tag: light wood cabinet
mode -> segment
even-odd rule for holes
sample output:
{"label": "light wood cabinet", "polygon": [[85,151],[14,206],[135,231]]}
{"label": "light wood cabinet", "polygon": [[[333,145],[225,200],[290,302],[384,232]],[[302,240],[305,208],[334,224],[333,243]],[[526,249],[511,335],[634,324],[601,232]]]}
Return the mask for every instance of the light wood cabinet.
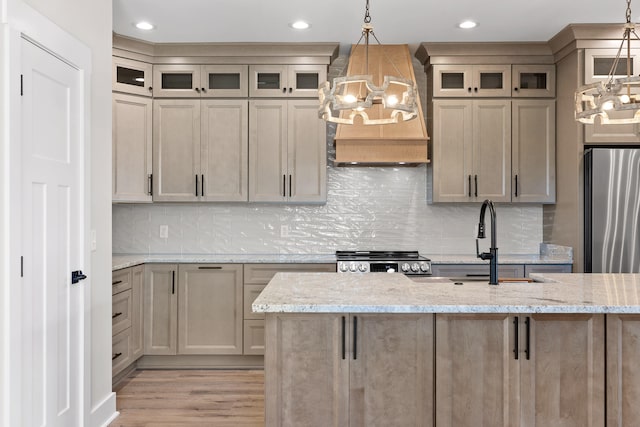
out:
{"label": "light wood cabinet", "polygon": [[511,201],[518,202],[554,203],[556,197],[555,142],[555,100],[512,100],[512,158],[511,163],[512,189]]}
{"label": "light wood cabinet", "polygon": [[539,426],[562,425],[598,426],[604,424],[604,315],[578,314],[523,314],[517,315],[495,314],[437,314],[436,319],[436,426],[476,426],[481,419],[483,425],[500,426]]}
{"label": "light wood cabinet", "polygon": [[472,202],[490,199],[497,203],[511,201],[511,100],[477,100],[439,99],[433,101],[433,177],[433,202]]}
{"label": "light wood cabinet", "polygon": [[[432,264],[432,272],[434,276],[463,278],[467,278],[470,280],[479,280],[484,278],[489,279],[489,262],[484,263],[472,264]],[[524,265],[520,264],[498,264],[498,276],[513,278],[524,277]]]}
{"label": "light wood cabinet", "polygon": [[266,426],[294,425],[317,426],[338,426],[355,425],[378,426],[400,425],[405,426],[433,426],[433,397],[432,392],[433,356],[433,315],[354,315],[322,314],[282,314],[268,313],[267,318],[267,351],[265,357],[265,392]]}
{"label": "light wood cabinet", "polygon": [[317,97],[319,85],[327,80],[327,65],[312,65],[298,64],[296,65],[249,65],[249,78],[250,84],[249,97]]}
{"label": "light wood cabinet", "polygon": [[258,202],[269,202],[316,203],[326,202],[326,125],[317,115],[317,100],[250,100],[249,108],[249,201]]}
{"label": "light wood cabinet", "polygon": [[143,265],[116,271],[112,273],[112,371],[114,377],[137,360],[142,354],[142,335],[143,331],[142,316],[142,304],[141,295],[143,282],[142,278],[144,269]]}
{"label": "light wood cabinet", "polygon": [[247,140],[248,106],[246,100],[154,100],[153,148],[154,182],[154,201],[247,201],[248,164],[248,151]]}
{"label": "light wood cabinet", "polygon": [[177,355],[177,305],[178,301],[177,290],[177,282],[178,264],[146,264],[145,269],[144,300],[144,355]]}
{"label": "light wood cabinet", "polygon": [[512,88],[511,97],[524,97],[528,98],[537,97],[554,98],[556,90],[555,71],[555,65],[549,64],[543,65],[517,64],[512,66]]}
{"label": "light wood cabinet", "polygon": [[529,275],[532,273],[572,273],[572,264],[525,264],[524,269],[525,277],[530,277]]}
{"label": "light wood cabinet", "polygon": [[142,97],[118,93],[112,93],[112,202],[151,202],[152,159],[152,124],[153,112],[151,99]]}
{"label": "light wood cabinet", "polygon": [[243,344],[243,321],[242,312],[243,308],[242,295],[243,290],[242,265],[234,264],[181,264],[178,268],[179,273],[178,298],[178,354],[242,354]]}
{"label": "light wood cabinet", "polygon": [[434,65],[432,70],[433,74],[433,97],[507,97],[511,95],[511,65],[496,64],[494,65]]}
{"label": "light wood cabinet", "polygon": [[248,82],[247,77],[248,65],[208,65],[186,64],[167,64],[165,65],[155,65],[153,71],[154,97],[193,98],[247,97],[248,92]]}
{"label": "light wood cabinet", "polygon": [[112,59],[112,90],[114,91],[149,97],[153,95],[152,82],[152,73],[153,65],[148,63],[114,56]]}
{"label": "light wood cabinet", "polygon": [[640,372],[637,367],[640,356],[640,316],[635,314],[608,314],[606,323],[607,333],[607,364],[606,368],[607,394],[607,427],[630,427],[640,425]]}
{"label": "light wood cabinet", "polygon": [[132,314],[131,323],[131,355],[133,362],[144,354],[144,342],[143,338],[144,334],[144,282],[145,278],[144,273],[144,265],[131,267],[131,276],[132,280],[131,295]]}

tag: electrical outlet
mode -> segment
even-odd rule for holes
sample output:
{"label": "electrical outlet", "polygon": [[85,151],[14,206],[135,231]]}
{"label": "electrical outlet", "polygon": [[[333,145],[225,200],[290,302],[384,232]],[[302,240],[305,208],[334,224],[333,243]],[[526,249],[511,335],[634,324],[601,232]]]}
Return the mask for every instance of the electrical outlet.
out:
{"label": "electrical outlet", "polygon": [[287,225],[281,225],[280,236],[281,237],[289,237],[289,226]]}
{"label": "electrical outlet", "polygon": [[160,229],[159,232],[160,238],[168,239],[168,225],[160,225]]}

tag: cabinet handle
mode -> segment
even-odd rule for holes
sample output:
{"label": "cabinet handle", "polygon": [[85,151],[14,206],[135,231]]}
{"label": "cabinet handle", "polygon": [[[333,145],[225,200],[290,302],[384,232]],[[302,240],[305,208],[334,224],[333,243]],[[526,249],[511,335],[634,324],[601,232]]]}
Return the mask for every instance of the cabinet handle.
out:
{"label": "cabinet handle", "polygon": [[196,173],[195,178],[195,196],[198,197],[198,176]]}
{"label": "cabinet handle", "polygon": [[148,195],[152,196],[153,194],[153,176],[154,175],[150,174],[148,176]]}
{"label": "cabinet handle", "polygon": [[175,270],[172,270],[172,294],[175,294]]}
{"label": "cabinet handle", "polygon": [[204,174],[201,174],[201,196],[204,197],[205,195],[205,181]]}
{"label": "cabinet handle", "polygon": [[478,88],[476,87],[474,87],[474,92],[478,93],[476,92],[478,92]]}
{"label": "cabinet handle", "polygon": [[342,359],[345,360],[346,358],[346,317],[342,315]]}
{"label": "cabinet handle", "polygon": [[475,197],[478,197],[478,176],[476,175],[474,176],[475,186]]}
{"label": "cabinet handle", "polygon": [[195,90],[197,93],[200,93],[200,88],[196,87]]}
{"label": "cabinet handle", "polygon": [[515,356],[515,360],[519,360],[519,319],[516,315],[513,322],[515,326],[514,327],[514,339],[515,343],[513,353],[514,351]]}
{"label": "cabinet handle", "polygon": [[470,86],[468,89],[469,94],[470,93],[472,92],[472,88]]}
{"label": "cabinet handle", "polygon": [[283,93],[286,93],[286,90],[288,89],[284,88],[282,90]]}
{"label": "cabinet handle", "polygon": [[123,282],[121,281],[123,280],[120,280],[113,282],[112,285],[113,286],[117,285]]}
{"label": "cabinet handle", "polygon": [[118,312],[116,312],[116,313],[112,315],[112,319],[114,319],[118,317],[124,313]]}
{"label": "cabinet handle", "polygon": [[468,197],[471,197],[471,175],[468,175]]}
{"label": "cabinet handle", "polygon": [[202,87],[204,88],[201,88],[202,92],[205,93],[206,93],[206,88]]}
{"label": "cabinet handle", "polygon": [[283,175],[283,189],[282,193],[283,197],[286,197],[286,175]]}
{"label": "cabinet handle", "polygon": [[222,266],[199,266],[198,269],[203,270],[215,270],[222,269]]}
{"label": "cabinet handle", "polygon": [[289,178],[289,197],[292,197],[292,176],[290,173]]}
{"label": "cabinet handle", "polygon": [[525,319],[526,331],[526,345],[525,349],[526,359],[530,361],[530,317],[526,317]]}
{"label": "cabinet handle", "polygon": [[116,353],[116,354],[112,356],[112,361],[116,359],[122,355],[122,353]]}
{"label": "cabinet handle", "polygon": [[357,361],[357,316],[354,316],[353,319],[353,359]]}
{"label": "cabinet handle", "polygon": [[292,90],[294,89],[290,88],[289,89],[289,93],[292,93]]}
{"label": "cabinet handle", "polygon": [[516,173],[515,178],[515,197],[518,197],[518,176]]}

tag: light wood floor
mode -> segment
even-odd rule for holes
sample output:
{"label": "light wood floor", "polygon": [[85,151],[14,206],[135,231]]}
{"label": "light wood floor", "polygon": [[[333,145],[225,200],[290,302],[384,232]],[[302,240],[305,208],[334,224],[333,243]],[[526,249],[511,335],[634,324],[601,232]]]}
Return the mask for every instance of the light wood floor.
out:
{"label": "light wood floor", "polygon": [[116,390],[117,406],[120,416],[108,427],[232,427],[260,427],[264,425],[264,376],[262,370],[140,370],[133,373],[126,379],[121,382]]}

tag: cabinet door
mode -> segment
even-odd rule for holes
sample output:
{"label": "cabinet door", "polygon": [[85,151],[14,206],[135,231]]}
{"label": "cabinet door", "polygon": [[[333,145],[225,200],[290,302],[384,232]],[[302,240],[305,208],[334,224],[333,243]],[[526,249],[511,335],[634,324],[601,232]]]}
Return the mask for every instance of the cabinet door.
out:
{"label": "cabinet door", "polygon": [[548,65],[513,65],[512,70],[512,80],[513,86],[511,94],[512,97],[547,97],[551,98],[555,97],[555,65],[550,64]]}
{"label": "cabinet door", "polygon": [[281,202],[286,200],[287,183],[287,101],[281,100],[251,100],[249,106],[249,201],[260,202]]}
{"label": "cabinet door", "polygon": [[154,100],[153,137],[153,201],[197,201],[200,193],[200,138],[201,134],[200,121],[200,100]]}
{"label": "cabinet door", "polygon": [[123,94],[113,93],[112,98],[112,201],[117,202],[152,202],[150,183],[152,171],[152,120],[153,112],[151,99]]}
{"label": "cabinet door", "polygon": [[242,293],[243,289],[242,272],[242,265],[232,264],[213,265],[181,264],[179,268],[178,346],[178,354],[242,354],[243,346],[243,329],[242,314],[243,306]]}
{"label": "cabinet door", "polygon": [[530,277],[529,275],[532,273],[572,273],[572,264],[526,264],[524,267],[525,277]]}
{"label": "cabinet door", "polygon": [[511,100],[479,100],[474,102],[473,115],[473,188],[472,193],[474,202],[489,199],[495,202],[511,202]]}
{"label": "cabinet door", "polygon": [[113,57],[112,60],[112,90],[131,94],[144,96],[148,97],[152,97],[152,64],[117,57]]}
{"label": "cabinet door", "polygon": [[433,91],[433,97],[469,97],[473,96],[473,67],[469,65],[432,65]]}
{"label": "cabinet door", "polygon": [[[484,263],[470,264],[436,264],[432,265],[432,271],[434,276],[451,277],[472,280],[489,280],[489,262]],[[503,277],[516,278],[524,277],[524,266],[521,264],[498,264],[498,274],[499,278]],[[486,242],[487,247],[490,245]]]}
{"label": "cabinet door", "polygon": [[632,314],[617,315],[608,313],[606,320],[607,358],[606,376],[607,380],[607,427],[630,427],[640,425],[640,370],[638,370],[638,360],[640,360],[640,316]]}
{"label": "cabinet door", "polygon": [[[287,95],[293,97],[303,97],[318,98],[318,93],[319,85],[327,80],[327,65],[289,65],[287,69]],[[316,119],[317,117],[317,104],[316,106]]]}
{"label": "cabinet door", "polygon": [[473,127],[472,102],[468,100],[435,100],[433,104],[433,193],[432,198],[434,202],[468,202],[472,200],[472,149]]}
{"label": "cabinet door", "polygon": [[472,88],[473,96],[490,97],[509,97],[511,94],[511,65],[473,65],[473,86]]}
{"label": "cabinet door", "polygon": [[131,289],[112,296],[112,334],[114,335],[126,329],[130,328],[132,319],[132,306]]}
{"label": "cabinet door", "polygon": [[200,86],[201,80],[201,69],[200,65],[155,65],[153,69],[153,85],[154,89],[153,93],[156,98],[161,97],[200,98],[202,91]]}
{"label": "cabinet door", "polygon": [[243,325],[243,355],[264,355],[265,349],[265,320],[258,320],[254,319],[250,320],[245,319]]}
{"label": "cabinet door", "polygon": [[132,361],[134,361],[144,354],[144,342],[143,338],[144,330],[144,266],[140,265],[132,268],[132,278],[131,301],[132,311],[131,334],[131,353]]}
{"label": "cabinet door", "polygon": [[202,100],[201,105],[201,151],[200,155],[201,173],[201,201],[248,201],[248,102],[244,100]]}
{"label": "cabinet door", "polygon": [[515,357],[515,329],[519,326],[514,323],[514,318],[506,314],[436,314],[435,319],[435,393],[436,399],[435,418],[437,427],[449,427],[470,426],[515,427],[519,425],[519,364]]}
{"label": "cabinet door", "polygon": [[387,426],[424,427],[433,425],[433,315],[390,315],[377,314],[373,315],[350,315],[349,333],[352,337],[349,372],[349,426]]}
{"label": "cabinet door", "polygon": [[144,355],[175,355],[177,348],[177,279],[177,264],[146,264],[145,269],[144,310]]}
{"label": "cabinet door", "polygon": [[203,65],[201,68],[201,97],[247,97],[248,93],[248,65]]}
{"label": "cabinet door", "polygon": [[604,327],[604,314],[573,314],[567,315],[537,314],[529,316],[529,330],[521,335],[521,383],[522,424],[530,426],[580,426],[591,427],[604,425],[605,396],[604,392],[605,380],[604,348],[605,344]]}
{"label": "cabinet door", "polygon": [[343,339],[343,317],[346,325],[346,317],[332,314],[294,314],[266,313],[266,342],[268,342],[265,353],[265,423],[266,427],[286,426],[327,427],[341,427],[349,425],[348,414],[348,367],[347,348],[343,348],[346,357],[342,358],[343,346],[349,346]]}
{"label": "cabinet door", "polygon": [[286,65],[249,65],[249,97],[284,97],[288,96],[287,73],[288,70]]}
{"label": "cabinet door", "polygon": [[512,107],[513,128],[512,133],[512,201],[519,202],[555,203],[555,185],[556,181],[555,162],[555,100],[513,100]]}
{"label": "cabinet door", "polygon": [[288,112],[287,116],[288,126],[288,177],[287,190],[288,200],[292,202],[326,202],[326,123],[317,116],[318,107],[317,100],[288,101]]}

